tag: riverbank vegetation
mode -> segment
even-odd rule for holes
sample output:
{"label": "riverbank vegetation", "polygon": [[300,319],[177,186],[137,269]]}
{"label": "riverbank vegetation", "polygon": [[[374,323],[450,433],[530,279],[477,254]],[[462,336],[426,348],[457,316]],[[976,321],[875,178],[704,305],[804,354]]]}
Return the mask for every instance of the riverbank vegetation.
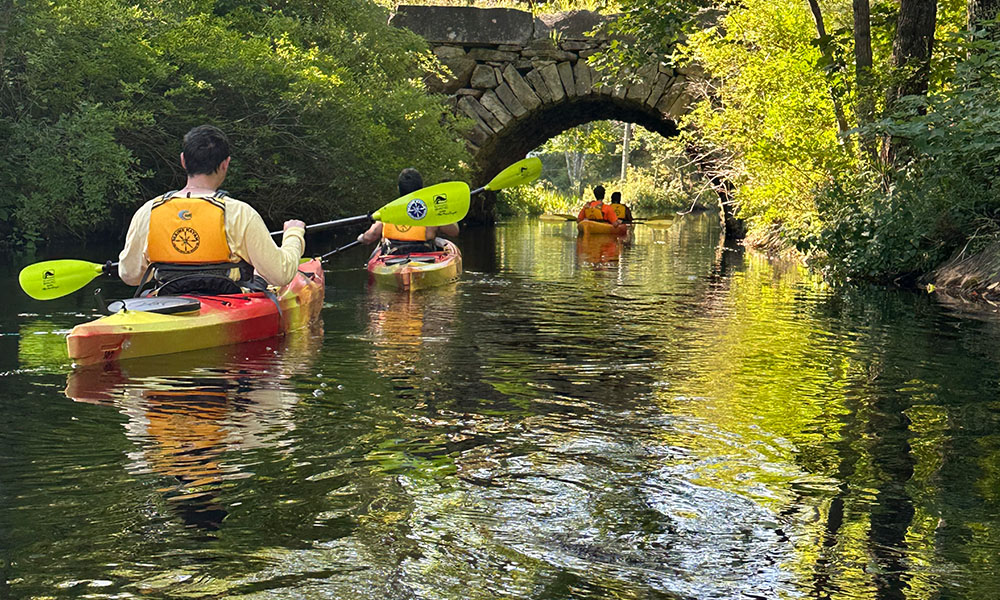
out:
{"label": "riverbank vegetation", "polygon": [[118,234],[140,202],[185,183],[178,159],[181,136],[193,126],[208,122],[226,130],[233,146],[233,161],[226,187],[234,196],[250,201],[273,223],[291,215],[313,220],[368,211],[395,197],[395,175],[406,165],[421,169],[429,182],[460,174],[468,157],[455,122],[439,97],[428,95],[418,75],[435,66],[424,42],[414,34],[387,26],[385,10],[366,0],[330,0],[251,3],[216,0],[175,1],[137,4],[118,0],[71,0],[55,3],[31,1],[0,7],[0,189],[0,244],[23,245],[61,237],[88,237],[100,233]]}
{"label": "riverbank vegetation", "polygon": [[706,184],[679,140],[667,138],[638,126],[631,126],[625,174],[621,172],[626,123],[614,121],[594,121],[569,130],[551,139],[533,153],[541,158],[544,166],[542,177],[534,186],[504,190],[500,195],[497,207],[500,216],[533,215],[545,213],[577,213],[584,202],[593,199],[592,188],[597,185],[604,185],[609,200],[612,192],[621,191],[623,200],[637,216],[659,215],[695,207],[714,207],[718,205],[717,196]]}
{"label": "riverbank vegetation", "polygon": [[[733,199],[756,239],[777,239],[797,249],[834,279],[857,278],[889,280],[927,271],[963,248],[968,251],[1000,240],[1000,197],[997,190],[1000,54],[995,18],[998,4],[992,1],[920,0],[834,0],[746,0],[738,3],[660,0],[625,0],[619,31],[635,36],[637,49],[653,47],[675,62],[701,65],[707,78],[691,91],[701,100],[682,123],[688,140],[733,186]],[[626,50],[613,57],[612,66],[633,66],[637,53]]]}

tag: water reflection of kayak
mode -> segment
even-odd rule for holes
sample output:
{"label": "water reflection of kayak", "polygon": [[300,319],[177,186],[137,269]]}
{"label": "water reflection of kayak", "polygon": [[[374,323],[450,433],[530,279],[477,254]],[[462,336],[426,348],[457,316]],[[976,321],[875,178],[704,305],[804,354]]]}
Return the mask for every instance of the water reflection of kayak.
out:
{"label": "water reflection of kayak", "polygon": [[582,236],[577,238],[577,245],[576,249],[577,257],[580,262],[596,265],[602,265],[618,261],[623,243],[623,238],[619,236]]}
{"label": "water reflection of kayak", "polygon": [[626,236],[631,232],[632,226],[620,223],[613,225],[605,221],[597,221],[586,219],[577,222],[578,233],[582,236],[591,235],[607,235]]}
{"label": "water reflection of kayak", "polygon": [[414,291],[443,285],[457,281],[462,272],[462,256],[456,245],[448,240],[440,238],[434,240],[440,251],[416,252],[408,254],[390,255],[382,254],[382,248],[378,247],[372,255],[367,266],[370,278],[379,287],[404,291]]}
{"label": "water reflection of kayak", "polygon": [[139,303],[133,308],[127,303],[124,310],[75,327],[67,338],[69,358],[79,365],[85,365],[208,348],[271,338],[304,326],[318,318],[322,306],[325,286],[322,265],[315,259],[301,264],[295,279],[272,296],[262,293],[218,295],[161,297],[135,300]]}
{"label": "water reflection of kayak", "polygon": [[169,356],[107,364],[105,369],[77,369],[68,374],[66,393],[72,400],[115,407],[125,418],[124,433],[137,450],[128,453],[127,472],[138,478],[156,477],[157,493],[151,497],[151,504],[175,515],[187,526],[209,531],[218,529],[230,511],[222,491],[234,481],[255,476],[245,468],[248,452],[263,448],[286,453],[293,449],[288,435],[295,429],[294,410],[300,396],[287,381],[295,374],[307,372],[323,338],[319,327],[280,338]]}
{"label": "water reflection of kayak", "polygon": [[247,380],[260,380],[263,387],[279,385],[291,375],[308,368],[322,344],[323,332],[321,323],[317,322],[311,326],[282,337],[149,358],[139,358],[125,362],[106,363],[102,368],[81,368],[71,370],[67,375],[66,397],[77,401],[104,404],[152,389],[173,389],[179,385],[184,386],[199,385],[206,380],[219,381],[240,379]]}

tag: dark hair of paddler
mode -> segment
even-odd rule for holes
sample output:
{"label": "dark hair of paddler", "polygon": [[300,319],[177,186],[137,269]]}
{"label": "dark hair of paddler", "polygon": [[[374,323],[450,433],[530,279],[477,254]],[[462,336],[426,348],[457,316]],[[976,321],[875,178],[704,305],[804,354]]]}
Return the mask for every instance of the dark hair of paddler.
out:
{"label": "dark hair of paddler", "polygon": [[424,187],[421,174],[415,168],[405,168],[400,173],[398,179],[398,192],[400,196],[407,195]]}
{"label": "dark hair of paddler", "polygon": [[598,185],[593,188],[593,193],[595,198],[599,201],[603,201],[605,194],[605,189],[602,185]]}
{"label": "dark hair of paddler", "polygon": [[184,158],[184,164],[187,175],[208,174],[214,173],[230,154],[229,142],[225,135],[219,128],[209,125],[201,125],[190,130],[183,138],[182,151]]}

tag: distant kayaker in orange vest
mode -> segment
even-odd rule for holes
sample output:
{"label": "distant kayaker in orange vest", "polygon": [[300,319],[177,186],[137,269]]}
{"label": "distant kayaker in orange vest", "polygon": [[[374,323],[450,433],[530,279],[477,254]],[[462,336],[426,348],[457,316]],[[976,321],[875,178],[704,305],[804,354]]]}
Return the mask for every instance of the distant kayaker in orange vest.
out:
{"label": "distant kayaker in orange vest", "polygon": [[279,286],[289,283],[295,276],[305,245],[304,238],[305,224],[299,220],[285,221],[281,247],[275,244],[262,218],[256,210],[219,189],[226,177],[231,158],[229,143],[223,132],[214,126],[202,125],[192,129],[184,136],[180,161],[187,174],[187,183],[183,189],[167,193],[145,203],[133,216],[119,260],[119,275],[126,284],[136,286],[155,280],[160,294],[174,294],[190,292],[223,293],[240,293],[244,287],[264,287],[254,280],[254,270],[269,284]]}
{"label": "distant kayaker in orange vest", "polygon": [[[457,223],[434,227],[395,225],[376,222],[369,229],[358,236],[358,241],[365,244],[371,244],[381,239],[386,248],[383,254],[405,254],[409,253],[434,251],[438,250],[434,242],[435,238],[440,234],[454,236],[460,232]],[[421,174],[415,168],[405,168],[398,177],[398,194],[403,197],[424,187]]]}
{"label": "distant kayaker in orange vest", "polygon": [[621,192],[616,191],[612,193],[610,206],[612,207],[618,219],[625,223],[630,223],[633,221],[633,217],[630,208],[621,202]]}
{"label": "distant kayaker in orange vest", "polygon": [[605,196],[605,188],[600,185],[593,187],[593,193],[596,199],[588,203],[578,212],[577,221],[589,220],[596,221],[606,221],[612,224],[617,224],[619,220],[613,208],[609,205],[602,203]]}

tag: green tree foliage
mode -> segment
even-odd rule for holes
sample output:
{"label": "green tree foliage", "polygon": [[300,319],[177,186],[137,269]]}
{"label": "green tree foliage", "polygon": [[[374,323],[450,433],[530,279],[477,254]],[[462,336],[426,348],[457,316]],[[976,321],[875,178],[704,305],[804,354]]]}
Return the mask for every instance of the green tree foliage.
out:
{"label": "green tree foliage", "polygon": [[949,54],[965,57],[956,63],[953,83],[930,94],[925,100],[913,96],[901,119],[891,116],[869,127],[872,133],[905,140],[910,152],[907,162],[901,164],[894,185],[884,191],[867,177],[842,174],[834,186],[827,187],[820,199],[820,217],[825,226],[813,237],[801,240],[804,249],[825,249],[824,267],[840,278],[855,275],[879,279],[932,269],[958,248],[970,252],[1000,241],[1000,189],[996,186],[1000,167],[1000,46],[989,30],[978,30],[947,43]]}
{"label": "green tree foliage", "polygon": [[[870,3],[872,63],[859,87],[856,68],[854,3],[847,0],[825,1],[811,4],[791,0],[716,2],[717,18],[701,30],[654,41],[643,38],[652,27],[676,27],[677,15],[705,14],[703,2],[655,1],[645,6],[636,5],[619,27],[638,36],[637,43],[663,55],[671,49],[663,40],[681,40],[673,59],[701,66],[707,75],[697,86],[701,100],[681,124],[691,142],[733,186],[739,215],[747,220],[752,234],[775,233],[786,243],[796,246],[837,280],[854,277],[887,280],[933,268],[954,251],[996,239],[1000,214],[993,182],[997,175],[995,132],[1000,64],[990,28],[981,23],[974,34],[965,33],[966,5],[963,0],[937,2],[934,54],[918,61],[925,82],[912,86],[919,93],[896,100],[902,82],[913,78],[914,68],[894,66],[894,45],[901,43],[898,23],[913,17],[906,5],[880,0]],[[845,119],[853,129],[839,133],[834,102],[842,104]],[[605,55],[634,66],[637,57],[621,52]],[[816,16],[823,17],[826,35],[819,36]]]}
{"label": "green tree foliage", "polygon": [[719,25],[694,34],[687,45],[692,59],[703,65],[714,81],[714,90],[697,105],[687,122],[703,145],[717,149],[717,155],[725,157],[727,178],[736,185],[741,215],[750,221],[752,227],[765,228],[779,222],[797,232],[808,229],[815,214],[814,193],[836,173],[850,168],[850,156],[840,139],[825,72],[820,67],[822,55],[815,41],[815,29],[807,4],[793,0],[749,0],[730,10]]}
{"label": "green tree foliage", "polygon": [[141,201],[184,183],[178,159],[181,136],[194,125],[212,123],[227,132],[233,145],[233,163],[226,188],[275,221],[291,215],[314,219],[370,210],[395,197],[396,172],[409,165],[422,170],[429,183],[458,173],[467,154],[441,99],[427,94],[418,76],[433,60],[421,38],[387,25],[384,10],[365,0],[279,1],[175,0],[137,5],[119,0],[69,0],[57,3],[27,0],[0,13],[0,113],[0,183],[8,192],[0,202],[7,241],[71,235],[82,237],[98,229],[118,228]]}

